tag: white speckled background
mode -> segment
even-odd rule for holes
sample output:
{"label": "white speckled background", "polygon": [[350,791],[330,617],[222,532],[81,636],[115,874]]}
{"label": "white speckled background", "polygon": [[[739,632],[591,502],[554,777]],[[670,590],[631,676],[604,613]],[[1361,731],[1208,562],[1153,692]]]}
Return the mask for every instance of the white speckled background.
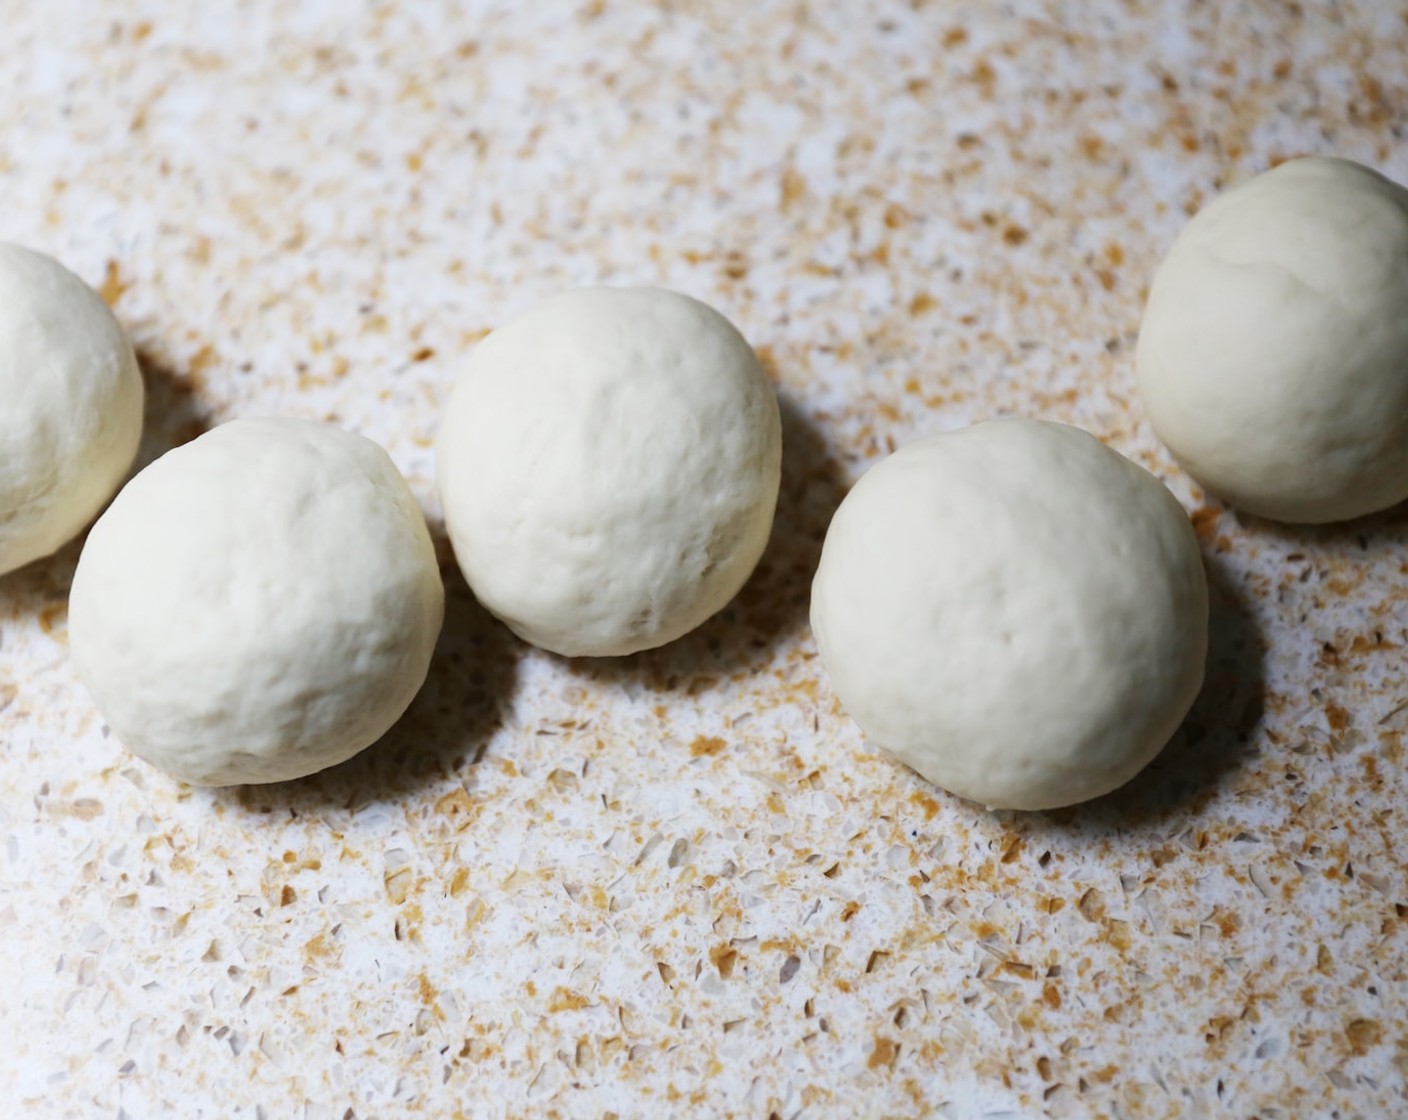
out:
{"label": "white speckled background", "polygon": [[[1408,703],[1408,516],[1400,510],[1344,527],[1300,531],[1247,520],[1204,500],[1154,442],[1132,395],[1131,348],[1150,271],[1188,213],[1225,183],[1303,151],[1348,155],[1408,180],[1408,10],[1397,0],[1202,3],[670,2],[12,2],[0,5],[0,236],[55,253],[105,292],[140,349],[150,384],[148,455],[233,415],[279,412],[333,419],[386,443],[435,520],[430,443],[455,368],[482,332],[547,292],[584,282],[663,283],[711,301],[731,316],[765,355],[785,404],[788,453],[779,522],[765,564],[733,608],[677,646],[618,662],[567,662],[526,649],[475,608],[441,541],[450,598],[446,632],[425,693],[387,740],[334,772],[282,786],[218,792],[185,790],[123,753],[93,713],[66,660],[64,600],[79,546],[0,581],[0,1115],[30,1117],[854,1117],[859,1116],[1388,1117],[1408,1111],[1408,882],[1401,840]],[[985,814],[871,754],[829,693],[804,622],[808,582],[830,509],[865,465],[913,435],[1013,411],[1078,422],[1159,472],[1193,511],[1216,585],[1213,653],[1206,692],[1168,751],[1125,792],[1061,814]]]}

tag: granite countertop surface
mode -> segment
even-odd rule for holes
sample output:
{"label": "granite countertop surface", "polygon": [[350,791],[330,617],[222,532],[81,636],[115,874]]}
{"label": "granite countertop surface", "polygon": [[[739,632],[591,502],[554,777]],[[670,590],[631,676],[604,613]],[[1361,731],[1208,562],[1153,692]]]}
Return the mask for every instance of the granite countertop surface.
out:
{"label": "granite countertop surface", "polygon": [[[1408,1113],[1408,890],[1402,824],[1408,704],[1408,515],[1401,509],[1341,527],[1291,529],[1238,515],[1201,494],[1154,440],[1132,391],[1132,346],[1152,269],[1188,215],[1226,185],[1298,153],[1343,154],[1408,181],[1408,18],[1398,1],[1000,3],[692,0],[511,3],[61,1],[5,5],[0,75],[0,236],[54,253],[101,290],[135,340],[150,390],[143,460],[232,416],[277,413],[328,419],[382,441],[406,474],[436,531],[448,593],[446,628],[424,692],[385,740],[344,766],[293,784],[211,791],[184,788],[123,752],[93,710],[66,658],[65,599],[80,543],[0,581],[0,1110],[6,1117],[1028,1117],[1386,1117]],[[870,749],[831,694],[805,621],[810,578],[830,512],[866,466],[914,436],[1014,413],[1079,423],[1161,475],[1193,514],[1213,584],[1213,638],[1206,689],[1174,742],[1130,787],[1092,804],[1051,814],[990,813],[942,793]],[[434,494],[431,443],[456,368],[484,332],[545,294],[584,283],[669,285],[715,304],[761,352],[784,405],[786,457],[776,529],[760,569],[732,607],[678,644],[621,660],[564,660],[527,648],[477,608],[450,559]]]}

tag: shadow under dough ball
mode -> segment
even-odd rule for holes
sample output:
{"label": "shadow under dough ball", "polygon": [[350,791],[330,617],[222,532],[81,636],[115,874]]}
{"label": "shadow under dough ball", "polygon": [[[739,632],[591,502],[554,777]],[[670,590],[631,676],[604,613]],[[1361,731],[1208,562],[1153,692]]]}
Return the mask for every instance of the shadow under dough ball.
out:
{"label": "shadow under dough ball", "polygon": [[242,419],[227,423],[158,459],[129,482],[93,528],[84,546],[72,585],[69,624],[71,654],[79,676],[122,744],[145,761],[192,785],[223,785],[280,781],[308,775],[351,757],[379,738],[406,709],[425,679],[443,617],[444,593],[431,539],[418,505],[387,453],[372,441],[325,424],[292,419]]}
{"label": "shadow under dough ball", "polygon": [[142,427],[144,390],[139,367],[124,332],[102,299],[78,277],[47,256],[14,245],[0,244],[0,576],[54,551],[80,532],[119,487],[137,452]]}
{"label": "shadow under dough ball", "polygon": [[1088,800],[1123,785],[1160,751],[1188,711],[1201,687],[1208,634],[1208,589],[1195,534],[1180,504],[1155,477],[1079,429],[1039,420],[992,421],[911,443],[870,469],[842,502],[829,529],[813,587],[811,618],[821,658],[844,708],[870,739],[940,787],[993,808],[1046,809]]}
{"label": "shadow under dough ball", "polygon": [[480,603],[527,641],[563,655],[622,655],[665,644],[695,628],[729,602],[753,571],[769,538],[780,482],[781,430],[777,400],[751,347],[724,317],[704,304],[674,292],[644,288],[588,288],[552,296],[493,332],[474,349],[452,393],[437,441],[437,474],[447,527],[459,565]]}
{"label": "shadow under dough ball", "polygon": [[1408,191],[1369,169],[1341,159],[1307,158],[1289,161],[1221,195],[1189,221],[1154,275],[1137,348],[1138,391],[1156,433],[1188,472],[1210,492],[1251,513],[1281,521],[1314,523],[1350,519],[1408,500]]}

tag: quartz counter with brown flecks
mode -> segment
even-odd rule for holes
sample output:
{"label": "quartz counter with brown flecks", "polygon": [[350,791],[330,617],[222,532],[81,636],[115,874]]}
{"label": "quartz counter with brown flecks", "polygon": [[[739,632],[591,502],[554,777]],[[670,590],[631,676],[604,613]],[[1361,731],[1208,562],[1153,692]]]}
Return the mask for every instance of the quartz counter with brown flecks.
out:
{"label": "quartz counter with brown flecks", "polygon": [[[187,4],[61,0],[7,9],[0,81],[0,236],[55,253],[103,291],[139,346],[149,385],[147,457],[234,415],[285,413],[333,420],[385,443],[436,522],[430,443],[456,367],[487,329],[551,291],[583,282],[666,284],[716,304],[758,345],[783,399],[787,452],[777,529],[758,575],[725,613],[673,647],[617,661],[565,661],[525,648],[475,606],[439,537],[449,596],[446,630],[425,691],[388,738],[350,763],[300,783],[221,791],[184,789],[124,753],[95,715],[66,658],[64,602],[79,544],[0,582],[0,1109],[6,1117],[853,1117],[857,1116],[1388,1117],[1408,1111],[1408,896],[1403,817],[1408,699],[1408,517],[1401,509],[1347,526],[1298,530],[1243,518],[1201,495],[1155,442],[1132,393],[1132,344],[1151,271],[1188,214],[1223,186],[1298,153],[1342,154],[1408,180],[1408,23],[1398,2],[1038,3],[661,2]],[[1165,754],[1124,792],[1059,814],[992,814],[943,794],[869,749],[831,695],[806,626],[807,589],[829,513],[866,465],[916,435],[1015,412],[1082,424],[1166,479],[1193,514],[1214,584],[1213,644],[1205,693]]]}

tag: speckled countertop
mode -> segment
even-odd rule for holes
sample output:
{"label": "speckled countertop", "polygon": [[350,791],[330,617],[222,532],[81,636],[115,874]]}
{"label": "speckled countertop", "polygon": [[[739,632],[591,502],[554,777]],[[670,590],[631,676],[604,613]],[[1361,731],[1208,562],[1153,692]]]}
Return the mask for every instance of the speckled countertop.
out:
{"label": "speckled countertop", "polygon": [[[486,329],[549,291],[586,282],[668,284],[715,303],[763,353],[785,405],[787,451],[778,527],[760,572],[726,613],[674,647],[617,662],[565,661],[527,649],[475,607],[439,536],[449,592],[447,627],[424,694],[387,739],[349,764],[301,783],[218,792],[185,790],[122,752],[94,715],[65,658],[65,598],[79,546],[0,581],[0,1108],[5,1117],[856,1117],[861,1116],[1386,1117],[1408,1113],[1408,891],[1402,823],[1408,704],[1408,513],[1313,531],[1253,522],[1204,499],[1155,443],[1132,395],[1132,344],[1150,271],[1188,213],[1225,183],[1298,152],[1340,153],[1408,180],[1408,22],[1399,0],[1204,3],[500,2],[7,3],[0,73],[0,236],[54,252],[104,291],[139,347],[150,386],[146,457],[234,415],[277,412],[332,419],[384,442],[436,522],[430,444],[455,368]],[[1125,791],[1074,811],[991,815],[945,795],[868,750],[829,692],[804,621],[809,581],[830,511],[864,466],[911,436],[1013,411],[1080,423],[1161,474],[1193,512],[1215,585],[1213,648],[1206,693],[1163,756]]]}

